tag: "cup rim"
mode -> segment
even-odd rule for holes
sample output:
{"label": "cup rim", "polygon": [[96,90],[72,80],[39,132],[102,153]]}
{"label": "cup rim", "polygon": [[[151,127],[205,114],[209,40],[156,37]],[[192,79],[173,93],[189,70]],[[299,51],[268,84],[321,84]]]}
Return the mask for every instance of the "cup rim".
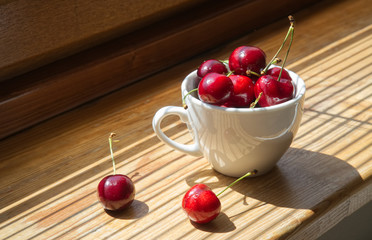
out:
{"label": "cup rim", "polygon": [[[185,98],[190,101],[194,104],[201,105],[205,108],[210,109],[227,112],[241,113],[271,111],[275,111],[289,107],[298,103],[305,96],[306,88],[304,80],[297,74],[290,70],[286,69],[290,75],[295,86],[295,97],[283,103],[278,104],[273,106],[266,107],[252,108],[248,108],[222,107],[203,102],[190,94]],[[198,78],[197,74],[197,70],[192,71],[194,72],[189,73],[183,81],[181,86],[182,92],[182,99],[188,92],[186,86],[187,82],[191,80],[189,79],[194,79]],[[274,67],[276,66],[271,66]]]}

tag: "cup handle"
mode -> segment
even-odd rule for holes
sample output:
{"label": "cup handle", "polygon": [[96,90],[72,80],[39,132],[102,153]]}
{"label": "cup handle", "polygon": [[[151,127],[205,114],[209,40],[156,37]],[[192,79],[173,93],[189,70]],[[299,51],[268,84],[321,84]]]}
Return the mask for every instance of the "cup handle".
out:
{"label": "cup handle", "polygon": [[162,141],[175,149],[193,156],[201,156],[202,152],[200,151],[200,147],[197,141],[197,140],[194,139],[194,143],[189,145],[179,143],[171,139],[167,136],[163,132],[160,127],[162,120],[167,116],[172,115],[176,115],[180,117],[181,121],[186,122],[184,123],[189,123],[189,118],[186,110],[181,107],[171,106],[167,106],[162,108],[157,111],[153,118],[152,125],[154,130],[156,134],[159,138]]}

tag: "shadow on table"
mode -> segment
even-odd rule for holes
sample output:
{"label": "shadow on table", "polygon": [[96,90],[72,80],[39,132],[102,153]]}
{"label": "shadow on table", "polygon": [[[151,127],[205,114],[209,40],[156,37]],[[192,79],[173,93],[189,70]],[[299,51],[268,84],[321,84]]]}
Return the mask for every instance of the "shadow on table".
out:
{"label": "shadow on table", "polygon": [[[254,177],[244,179],[232,187],[232,191],[236,191],[247,197],[256,199],[264,203],[271,204],[275,206],[298,209],[310,209],[315,210],[318,205],[328,199],[332,198],[332,195],[342,195],[344,191],[350,190],[356,184],[363,181],[357,170],[346,162],[333,156],[326,155],[321,153],[313,152],[301,149],[290,148],[278,163],[274,169],[265,175]],[[207,185],[213,189],[227,186],[235,180],[235,178],[225,176],[211,169],[209,169],[194,174],[186,179],[187,183],[191,186],[202,181],[202,179],[217,177],[217,180],[212,182],[208,181]],[[244,197],[241,203],[246,205],[246,200]],[[228,190],[226,192],[222,194],[228,194]]]}
{"label": "shadow on table", "polygon": [[138,219],[143,217],[149,212],[149,208],[147,204],[141,201],[135,199],[129,207],[121,211],[115,211],[105,210],[106,213],[111,216],[118,219]]}
{"label": "shadow on table", "polygon": [[211,222],[207,224],[201,224],[195,223],[191,221],[190,222],[194,227],[200,230],[207,232],[219,233],[235,231],[236,227],[232,221],[230,219],[225,213],[221,212],[218,217]]}

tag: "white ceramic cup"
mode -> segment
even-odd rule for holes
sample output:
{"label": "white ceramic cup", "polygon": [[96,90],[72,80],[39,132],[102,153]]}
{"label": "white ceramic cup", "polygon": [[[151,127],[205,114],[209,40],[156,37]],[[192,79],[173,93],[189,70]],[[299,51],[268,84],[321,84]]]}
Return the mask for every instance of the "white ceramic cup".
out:
{"label": "white ceramic cup", "polygon": [[[262,108],[228,108],[220,107],[205,103],[199,100],[196,93],[188,95],[185,100],[188,107],[187,111],[183,107],[167,106],[162,108],[156,112],[152,122],[154,130],[158,137],[165,143],[175,149],[194,156],[204,156],[215,170],[225,175],[233,177],[239,177],[255,169],[258,171],[257,176],[267,173],[273,168],[290,146],[300,124],[303,112],[303,107],[306,89],[304,81],[294,72],[287,70],[291,77],[295,86],[294,98],[286,102],[273,106]],[[186,123],[193,138],[193,143],[189,145],[183,144],[175,141],[166,136],[160,127],[162,120],[168,115],[178,115],[182,121]],[[182,83],[181,89],[183,97],[191,90],[197,87],[199,80],[195,71],[187,76]]]}

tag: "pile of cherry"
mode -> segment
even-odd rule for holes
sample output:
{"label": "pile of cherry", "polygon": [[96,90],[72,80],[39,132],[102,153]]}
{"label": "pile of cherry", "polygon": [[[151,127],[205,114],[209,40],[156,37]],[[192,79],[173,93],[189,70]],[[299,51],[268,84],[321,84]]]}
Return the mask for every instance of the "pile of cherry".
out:
{"label": "pile of cherry", "polygon": [[[204,102],[224,107],[247,107],[254,108],[257,104],[261,107],[266,107],[282,103],[293,98],[293,91],[294,87],[290,76],[284,68],[285,63],[292,43],[294,30],[294,20],[292,16],[289,16],[290,26],[287,34],[280,48],[270,62],[266,66],[266,55],[262,50],[257,47],[247,46],[242,46],[235,49],[231,54],[227,63],[213,59],[205,61],[198,69],[197,73],[200,81],[197,88],[189,92],[197,91],[200,99]],[[218,196],[235,184],[244,178],[256,174],[258,170],[252,170],[236,180],[216,195],[209,187],[204,184],[196,184],[183,196],[182,207],[191,221],[202,224],[208,223],[214,219],[219,215],[221,208],[221,204]],[[113,138],[116,134],[112,133],[109,138],[109,144],[113,167],[113,175],[109,175],[105,177],[99,182],[97,190],[99,200],[105,209],[111,211],[122,210],[130,206],[135,197],[135,186],[131,179],[125,175],[120,174],[116,174],[115,164],[112,147]],[[286,54],[281,67],[269,68],[278,61],[277,57],[282,48],[290,35],[290,40]]]}
{"label": "pile of cherry", "polygon": [[228,62],[229,72],[224,62],[213,59],[205,61],[198,69],[197,74],[201,79],[198,85],[198,98],[204,102],[223,107],[234,107],[238,108],[251,107],[255,107],[257,102],[260,107],[265,107],[274,105],[285,102],[293,98],[293,85],[291,77],[284,68],[280,77],[281,68],[277,67],[271,68],[265,71],[266,63],[266,55],[260,48],[252,46],[242,46],[235,49],[230,56]]}
{"label": "pile of cherry", "polygon": [[[201,64],[197,70],[197,74],[199,82],[198,87],[189,92],[197,91],[199,99],[203,102],[223,107],[248,108],[273,106],[287,101],[293,98],[294,94],[294,86],[291,78],[288,72],[283,68],[288,55],[293,38],[293,18],[290,18],[291,22],[291,26],[285,39],[282,45],[270,62],[266,65],[266,55],[264,51],[257,47],[253,46],[241,46],[235,49],[230,55],[228,61],[222,61],[214,59],[207,60]],[[291,38],[283,63],[281,67],[271,67],[282,60],[276,58],[290,34]]]}

